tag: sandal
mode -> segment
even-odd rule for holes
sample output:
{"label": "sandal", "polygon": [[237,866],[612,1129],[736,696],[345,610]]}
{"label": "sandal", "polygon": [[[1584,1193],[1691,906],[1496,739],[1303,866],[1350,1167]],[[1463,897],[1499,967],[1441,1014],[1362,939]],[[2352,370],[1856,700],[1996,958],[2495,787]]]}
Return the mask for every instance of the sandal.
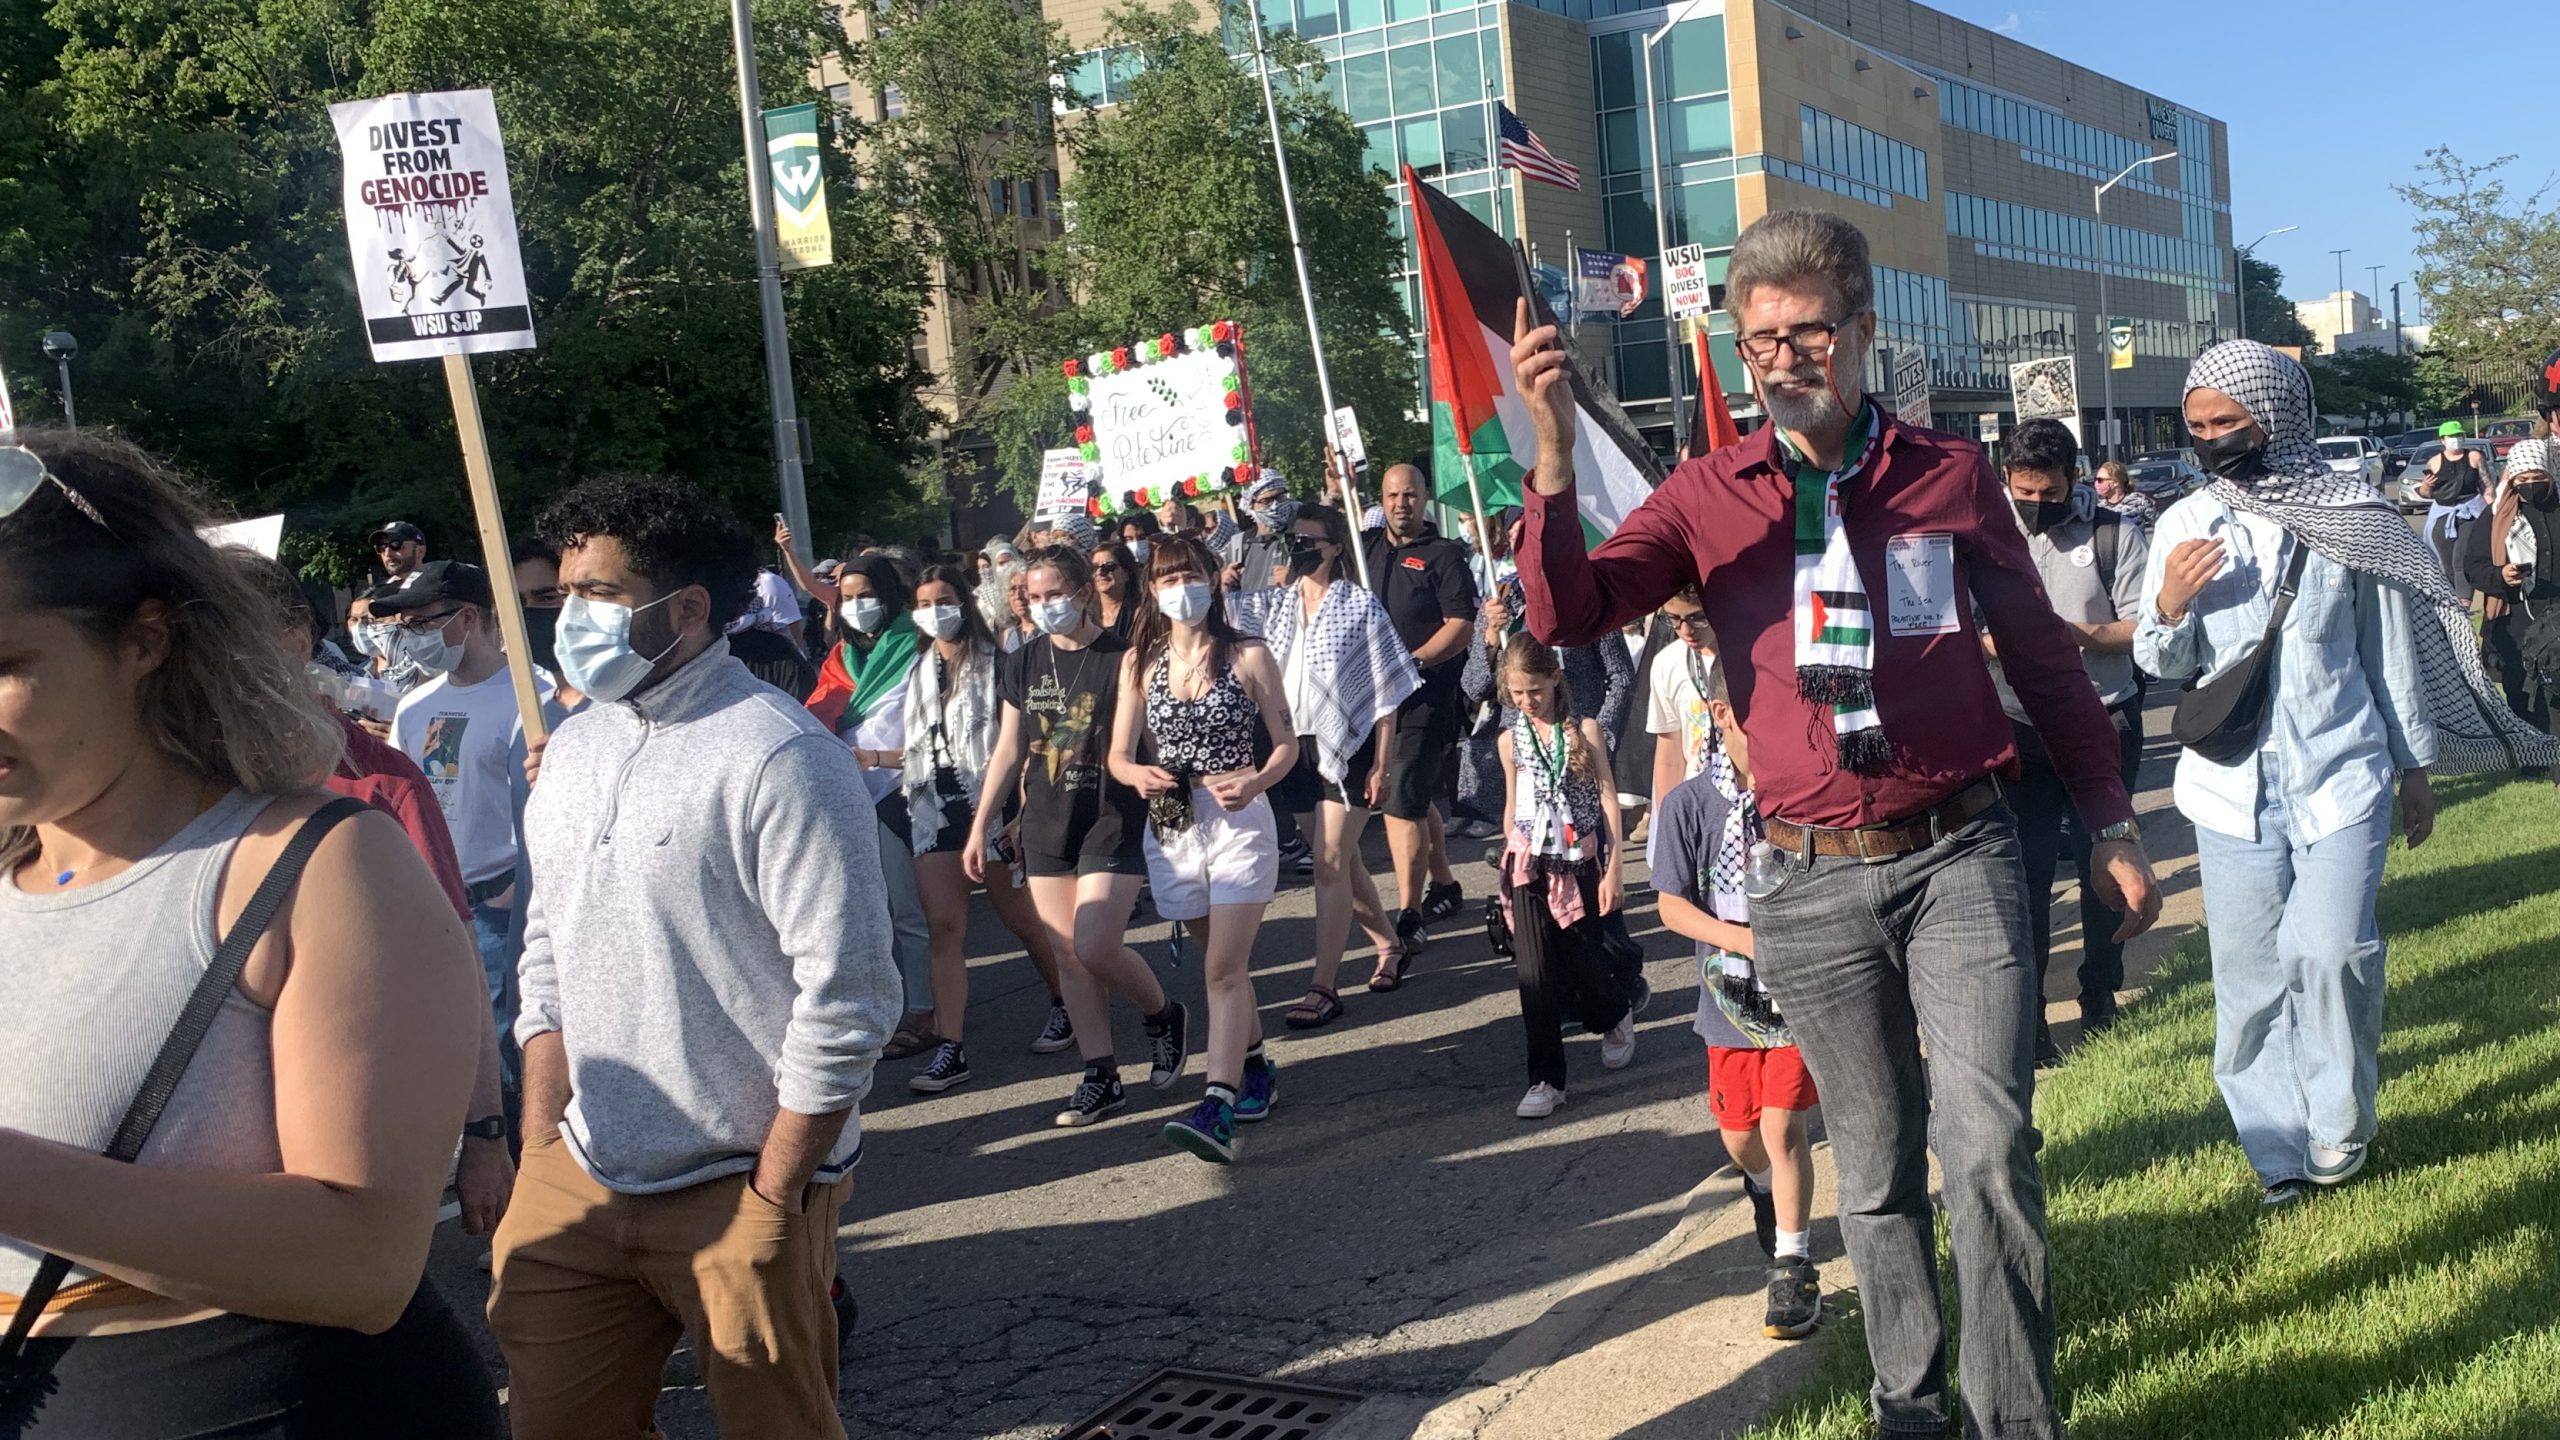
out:
{"label": "sandal", "polygon": [[1310,986],[1306,997],[1284,1012],[1284,1023],[1291,1029],[1311,1029],[1320,1027],[1340,1018],[1346,1011],[1335,990],[1323,986]]}
{"label": "sandal", "polygon": [[881,1052],[881,1059],[885,1061],[903,1060],[936,1048],[943,1042],[930,1032],[914,1030],[902,1024],[894,1033]]}
{"label": "sandal", "polygon": [[1413,962],[1413,951],[1400,944],[1390,944],[1379,949],[1376,970],[1368,982],[1368,989],[1374,993],[1386,993],[1400,989]]}

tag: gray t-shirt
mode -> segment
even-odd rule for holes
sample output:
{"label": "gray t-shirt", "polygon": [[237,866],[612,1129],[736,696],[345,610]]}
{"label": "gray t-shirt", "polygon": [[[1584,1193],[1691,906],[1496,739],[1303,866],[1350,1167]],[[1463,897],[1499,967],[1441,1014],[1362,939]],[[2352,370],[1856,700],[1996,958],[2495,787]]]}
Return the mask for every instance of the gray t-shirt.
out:
{"label": "gray t-shirt", "polygon": [[[2142,607],[2142,587],[2147,559],[2147,541],[2140,526],[2094,501],[2094,492],[2084,487],[2075,492],[2081,514],[2028,539],[2030,552],[2052,607],[2061,618],[2089,625],[2138,618]],[[2138,676],[2130,652],[2105,653],[2081,650],[2084,666],[2103,703],[2112,706],[2133,697]],[[1996,662],[1991,669],[2004,710],[2014,722],[2032,723]]]}

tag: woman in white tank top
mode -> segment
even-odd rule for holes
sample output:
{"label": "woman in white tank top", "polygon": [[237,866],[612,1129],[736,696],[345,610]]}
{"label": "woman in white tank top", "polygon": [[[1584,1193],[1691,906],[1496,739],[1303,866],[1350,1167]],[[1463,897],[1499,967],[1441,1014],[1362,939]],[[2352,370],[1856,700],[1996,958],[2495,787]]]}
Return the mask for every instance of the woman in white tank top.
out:
{"label": "woman in white tank top", "polygon": [[393,821],[363,813],[330,830],[250,957],[135,1165],[100,1155],[215,949],[296,830],[328,797],[310,787],[335,763],[340,735],[278,643],[279,619],[243,569],[197,537],[204,515],[145,455],[115,441],[39,432],[0,452],[0,930],[0,1168],[0,1315],[13,1317],[47,1251],[78,1262],[2,1375],[49,1370],[50,1396],[0,1398],[0,1432],[53,1440],[182,1436],[496,1436],[495,1398],[467,1337],[420,1275],[486,1019],[469,942],[449,901]]}

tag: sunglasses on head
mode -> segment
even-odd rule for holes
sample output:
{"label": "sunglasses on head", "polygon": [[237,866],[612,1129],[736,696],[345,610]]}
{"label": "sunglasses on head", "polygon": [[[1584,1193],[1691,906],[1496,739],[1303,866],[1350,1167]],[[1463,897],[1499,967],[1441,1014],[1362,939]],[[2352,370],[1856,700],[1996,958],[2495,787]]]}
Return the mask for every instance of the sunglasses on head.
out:
{"label": "sunglasses on head", "polygon": [[0,518],[14,516],[48,482],[55,486],[78,511],[112,535],[113,529],[86,497],[49,469],[42,458],[23,446],[0,447]]}

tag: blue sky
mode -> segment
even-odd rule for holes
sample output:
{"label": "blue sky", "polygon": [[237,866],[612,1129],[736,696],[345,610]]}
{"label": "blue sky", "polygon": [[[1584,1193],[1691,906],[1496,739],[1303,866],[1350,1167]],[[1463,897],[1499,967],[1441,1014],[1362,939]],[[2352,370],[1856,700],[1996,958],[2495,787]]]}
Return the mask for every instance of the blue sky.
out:
{"label": "blue sky", "polygon": [[[2444,0],[2429,7],[2364,0],[2152,0],[2116,6],[2057,0],[1930,0],[1938,8],[2216,118],[2229,126],[2234,239],[2242,243],[2281,225],[2302,227],[2267,241],[2254,253],[2284,269],[2288,297],[2312,297],[2336,288],[2338,260],[2326,252],[2345,246],[2346,284],[2370,295],[2377,263],[2386,317],[2391,283],[2414,281],[2412,211],[2390,187],[2413,178],[2428,148],[2444,144],[2472,163],[2515,154],[2506,172],[2511,195],[2540,189],[2560,168],[2560,18],[2550,0]],[[2403,289],[2404,319],[2421,320],[2413,282]]]}

